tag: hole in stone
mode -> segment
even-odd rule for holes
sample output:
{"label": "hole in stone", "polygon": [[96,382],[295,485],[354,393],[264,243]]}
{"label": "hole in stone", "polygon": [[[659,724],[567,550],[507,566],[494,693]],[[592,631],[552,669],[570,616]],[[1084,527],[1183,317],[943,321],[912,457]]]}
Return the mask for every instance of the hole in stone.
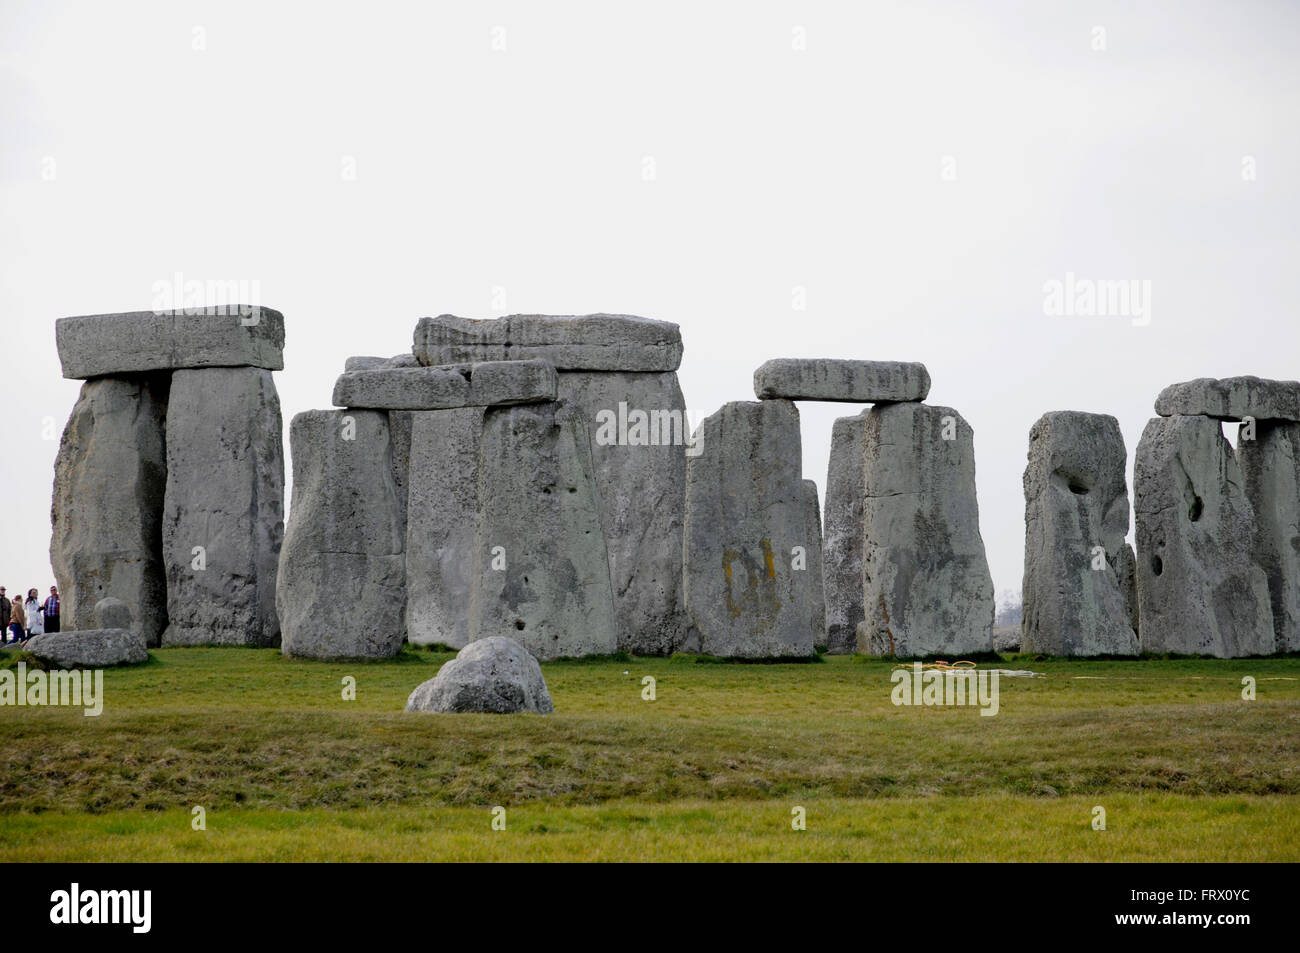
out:
{"label": "hole in stone", "polygon": [[1199,497],[1195,497],[1188,513],[1189,519],[1193,522],[1197,522],[1201,518],[1203,511],[1203,500]]}
{"label": "hole in stone", "polygon": [[576,487],[570,487],[569,486],[568,491],[570,494],[574,493],[578,492],[577,491]]}
{"label": "hole in stone", "polygon": [[525,627],[525,621],[521,619],[517,619],[514,624],[515,628],[522,631]]}
{"label": "hole in stone", "polygon": [[1152,557],[1151,566],[1154,575],[1159,576],[1162,574],[1163,568],[1163,564],[1161,559],[1158,555]]}
{"label": "hole in stone", "polygon": [[1074,481],[1069,481],[1068,486],[1070,492],[1076,495],[1084,495],[1089,492],[1089,488],[1081,483]]}

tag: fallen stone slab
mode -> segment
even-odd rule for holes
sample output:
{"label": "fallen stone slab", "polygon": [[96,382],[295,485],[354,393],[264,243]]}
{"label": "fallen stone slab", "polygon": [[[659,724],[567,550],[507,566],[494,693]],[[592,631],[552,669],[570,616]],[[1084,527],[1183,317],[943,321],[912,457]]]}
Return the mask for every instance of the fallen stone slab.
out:
{"label": "fallen stone slab", "polygon": [[877,402],[923,401],[930,390],[930,376],[922,363],[831,359],[774,359],[763,364],[754,372],[754,392],[759,399],[776,399],[875,403]]}
{"label": "fallen stone slab", "polygon": [[803,484],[806,527],[806,571],[809,575],[811,616],[810,623],[815,646],[826,645],[826,606],[824,592],[823,544],[820,505],[815,481],[804,479]]}
{"label": "fallen stone slab", "polygon": [[681,583],[683,518],[687,453],[692,435],[676,373],[565,372],[558,375],[561,401],[589,424],[593,473],[614,595],[618,650],[640,655],[667,655],[677,650],[684,636]]}
{"label": "fallen stone slab", "polygon": [[420,685],[409,695],[405,710],[410,712],[463,713],[469,712],[505,714],[522,712],[553,713],[553,704],[538,662],[527,650],[510,638],[498,636],[475,641],[461,650],[456,657],[443,665],[435,676]]}
{"label": "fallen stone slab", "polygon": [[1138,652],[1137,633],[1131,625],[1125,591],[1125,540],[1129,527],[1129,501],[1126,479],[1127,455],[1118,421],[1112,416],[1070,411],[1045,413],[1031,428],[1027,464],[1023,479],[1026,513],[1021,650],[1059,656],[1134,655]]}
{"label": "fallen stone slab", "polygon": [[25,651],[50,664],[62,669],[101,668],[127,664],[138,664],[148,660],[148,653],[144,640],[139,634],[125,629],[95,629],[91,630],[74,630],[35,635],[25,643]]}
{"label": "fallen stone slab", "polygon": [[863,438],[866,410],[858,415],[836,419],[832,428],[824,513],[825,524],[823,558],[828,650],[830,654],[853,654],[857,647],[857,627],[863,620],[862,554],[863,542],[862,506],[865,494],[863,479]]}
{"label": "fallen stone slab", "polygon": [[369,409],[404,410],[427,410],[522,403],[552,400],[556,398],[556,371],[545,361],[521,360],[490,362],[433,367],[387,368],[346,372],[338,378],[332,395],[335,406]]}
{"label": "fallen stone slab", "polygon": [[979,527],[972,428],[953,408],[913,403],[875,405],[867,415],[864,430],[863,572],[864,620],[858,631],[859,652],[902,657],[941,655],[946,658],[991,651],[995,607],[993,586]]}
{"label": "fallen stone slab", "polygon": [[533,359],[546,360],[559,370],[655,372],[675,371],[680,364],[683,349],[677,324],[627,315],[596,314],[576,316],[564,315],[513,315],[495,319],[470,319],[445,315],[421,318],[415,330],[413,352],[422,365],[440,365],[470,362]]}
{"label": "fallen stone slab", "polygon": [[399,652],[404,637],[405,577],[402,528],[392,466],[388,414],[378,411],[362,410],[346,411],[312,410],[295,415],[289,428],[293,467],[293,499],[280,557],[275,603],[281,625],[281,648],[284,655],[325,659],[388,658]]}
{"label": "fallen stone slab", "polygon": [[284,466],[280,407],[272,372],[254,367],[222,368],[183,369],[173,373],[167,415],[167,477],[162,534],[163,559],[167,575],[168,626],[162,637],[162,645],[220,644],[271,647],[279,644],[280,630],[275,610],[275,583],[283,530]]}
{"label": "fallen stone slab", "polygon": [[56,342],[65,378],[77,379],[186,368],[251,366],[272,370],[283,369],[284,319],[280,312],[258,306],[232,305],[223,307],[156,312],[148,311],[68,317],[56,320]]}
{"label": "fallen stone slab", "polygon": [[1245,479],[1245,494],[1255,513],[1254,561],[1267,576],[1277,652],[1300,651],[1300,423],[1261,420],[1255,423],[1253,434],[1247,424],[1238,429],[1237,454]]}
{"label": "fallen stone slab", "polygon": [[807,656],[814,652],[812,586],[809,572],[793,570],[794,546],[808,546],[807,503],[801,473],[801,445],[798,410],[790,401],[729,402],[699,425],[700,454],[687,459],[683,584],[685,606],[693,632],[688,637],[690,647],[705,654],[727,657],[760,658]]}
{"label": "fallen stone slab", "polygon": [[1138,593],[1141,623],[1141,647],[1144,652],[1212,655],[1224,658],[1271,654],[1276,646],[1267,576],[1254,560],[1256,514],[1244,491],[1245,477],[1218,421],[1202,415],[1151,418],[1140,440],[1135,459],[1135,501]]}
{"label": "fallen stone slab", "polygon": [[406,639],[416,645],[441,644],[460,649],[469,643],[469,617],[474,570],[475,527],[478,510],[478,460],[485,408],[471,407],[458,409],[412,412],[406,541]]}
{"label": "fallen stone slab", "polygon": [[618,648],[609,566],[594,481],[587,420],[562,404],[555,402],[488,408],[484,416],[478,468],[478,504],[469,631],[470,642],[496,635],[512,637],[539,659],[611,654]]}
{"label": "fallen stone slab", "polygon": [[68,629],[89,630],[98,628],[95,605],[106,597],[117,597],[131,608],[135,621],[129,626],[150,645],[157,646],[167,623],[166,577],[160,544],[167,471],[165,432],[169,382],[168,374],[97,378],[85,383],[64,430],[55,465],[50,556],[61,597],[61,618]]}
{"label": "fallen stone slab", "polygon": [[387,358],[376,356],[352,356],[345,359],[345,372],[380,369],[407,368],[421,366],[412,353],[404,353]]}
{"label": "fallen stone slab", "polygon": [[1203,378],[1171,385],[1162,390],[1155,403],[1156,414],[1167,417],[1180,415],[1212,417],[1219,420],[1239,421],[1248,416],[1258,420],[1280,420],[1300,422],[1300,382],[1267,380],[1252,375],[1221,379]]}

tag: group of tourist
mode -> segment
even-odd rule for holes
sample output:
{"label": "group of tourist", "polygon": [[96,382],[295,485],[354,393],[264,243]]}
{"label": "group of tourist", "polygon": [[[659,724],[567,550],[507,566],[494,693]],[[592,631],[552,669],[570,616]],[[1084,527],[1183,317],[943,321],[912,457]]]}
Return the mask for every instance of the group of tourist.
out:
{"label": "group of tourist", "polygon": [[5,587],[0,585],[0,645],[7,642],[22,643],[32,636],[49,632],[60,632],[60,602],[57,587],[50,587],[49,597],[41,602],[36,588],[30,588],[25,599],[20,594],[11,601],[7,596]]}

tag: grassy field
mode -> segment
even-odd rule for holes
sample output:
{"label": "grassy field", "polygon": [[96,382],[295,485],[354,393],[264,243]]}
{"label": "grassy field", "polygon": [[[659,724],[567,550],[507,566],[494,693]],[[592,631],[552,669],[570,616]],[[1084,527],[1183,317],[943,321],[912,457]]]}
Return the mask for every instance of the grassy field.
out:
{"label": "grassy field", "polygon": [[[553,716],[407,715],[401,710],[408,693],[451,655],[417,650],[385,663],[328,664],[286,660],[273,650],[175,649],[156,651],[147,665],[106,672],[104,714],[86,718],[79,709],[0,707],[0,860],[628,859],[1297,860],[1300,850],[1300,659],[1235,660],[1045,661],[1011,656],[1005,665],[1045,673],[1042,679],[1001,679],[999,714],[981,718],[977,708],[895,707],[890,701],[892,663],[839,656],[818,664],[702,664],[691,658],[556,662],[543,667],[557,710]],[[1258,699],[1243,701],[1241,679],[1256,678]],[[656,678],[656,700],[641,699],[644,675]],[[344,676],[356,678],[356,700],[341,697]],[[206,831],[191,829],[194,807],[205,810]],[[807,830],[792,830],[793,809],[804,808]],[[494,807],[505,808],[505,830],[492,829]],[[1106,811],[1106,831],[1091,828],[1097,806]]]}

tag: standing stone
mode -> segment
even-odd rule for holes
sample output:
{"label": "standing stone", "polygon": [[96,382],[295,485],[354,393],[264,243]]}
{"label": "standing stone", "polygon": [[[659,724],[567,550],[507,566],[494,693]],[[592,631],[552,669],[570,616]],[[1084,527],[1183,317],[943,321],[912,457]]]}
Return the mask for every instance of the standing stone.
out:
{"label": "standing stone", "polygon": [[1245,492],[1254,509],[1255,523],[1254,560],[1264,571],[1268,581],[1277,652],[1300,652],[1300,423],[1261,420],[1256,422],[1252,440],[1246,425],[1238,430],[1237,454],[1245,479]]}
{"label": "standing stone", "polygon": [[614,596],[619,650],[641,655],[667,655],[678,649],[684,634],[681,594],[682,543],[686,464],[690,434],[682,393],[675,373],[628,373],[571,372],[559,374],[560,398],[587,422],[592,438],[590,450]]}
{"label": "standing stone", "polygon": [[478,463],[484,408],[470,408],[414,412],[411,416],[409,500],[406,533],[406,566],[407,588],[406,623],[408,641],[420,645],[441,644],[460,649],[469,643],[469,616],[475,559],[474,538],[478,507]]}
{"label": "standing stone", "polygon": [[1026,507],[1026,534],[1021,651],[1061,656],[1133,655],[1138,653],[1137,635],[1131,623],[1125,596],[1126,538],[1129,526],[1129,501],[1126,482],[1126,452],[1118,422],[1113,416],[1065,411],[1044,414],[1031,429],[1027,465],[1023,479]]}
{"label": "standing stone", "polygon": [[280,561],[275,603],[282,625],[282,650],[285,655],[328,659],[392,657],[400,650],[404,632],[405,580],[402,531],[392,465],[388,416],[385,412],[361,410],[343,411],[313,410],[296,415],[291,422],[290,437],[293,466],[293,498]]}
{"label": "standing stone", "polygon": [[995,607],[993,586],[979,529],[972,428],[951,408],[912,403],[877,405],[867,415],[864,427],[863,577],[865,618],[858,631],[859,651],[902,657],[934,655],[954,656],[991,651]]}
{"label": "standing stone", "polygon": [[484,417],[478,472],[479,507],[474,550],[474,578],[469,625],[470,641],[503,634],[515,639],[539,659],[613,653],[617,648],[612,588],[593,475],[589,429],[583,417],[557,402],[489,408]]}
{"label": "standing stone", "polygon": [[134,620],[130,627],[151,646],[157,646],[167,623],[166,579],[162,559],[162,517],[166,479],[165,425],[169,378],[166,374],[94,379],[85,383],[64,431],[56,460],[52,505],[51,561],[61,596],[63,628],[74,630],[98,629],[94,608],[100,600],[113,596],[126,604]]}
{"label": "standing stone", "polygon": [[1272,653],[1276,645],[1267,578],[1251,557],[1255,541],[1255,513],[1244,491],[1245,479],[1218,421],[1201,415],[1151,418],[1138,445],[1135,467],[1135,507],[1142,651],[1237,657]]}
{"label": "standing stone", "polygon": [[792,549],[807,539],[807,505],[800,471],[801,447],[798,410],[790,401],[771,400],[756,402],[730,402],[702,422],[696,436],[701,453],[687,461],[684,573],[684,604],[694,630],[690,644],[704,654],[747,658],[808,656],[814,652],[810,580],[807,572],[792,571]]}
{"label": "standing stone", "polygon": [[863,438],[866,414],[865,409],[860,415],[836,419],[832,429],[824,514],[825,530],[823,554],[828,650],[832,654],[851,654],[857,650],[857,626],[864,620],[862,570],[864,485],[863,480]]}
{"label": "standing stone", "polygon": [[172,375],[167,421],[167,478],[163,524],[163,555],[167,576],[168,626],[162,641],[164,645],[224,644],[268,647],[279,645],[280,629],[275,609],[275,583],[283,529],[283,478],[282,419],[274,381],[270,371],[252,367],[180,369]]}
{"label": "standing stone", "polygon": [[825,646],[826,634],[826,620],[823,572],[823,545],[821,517],[817,486],[813,480],[803,480],[806,527],[805,539],[806,571],[809,575],[811,615],[810,619],[812,634],[815,646]]}

